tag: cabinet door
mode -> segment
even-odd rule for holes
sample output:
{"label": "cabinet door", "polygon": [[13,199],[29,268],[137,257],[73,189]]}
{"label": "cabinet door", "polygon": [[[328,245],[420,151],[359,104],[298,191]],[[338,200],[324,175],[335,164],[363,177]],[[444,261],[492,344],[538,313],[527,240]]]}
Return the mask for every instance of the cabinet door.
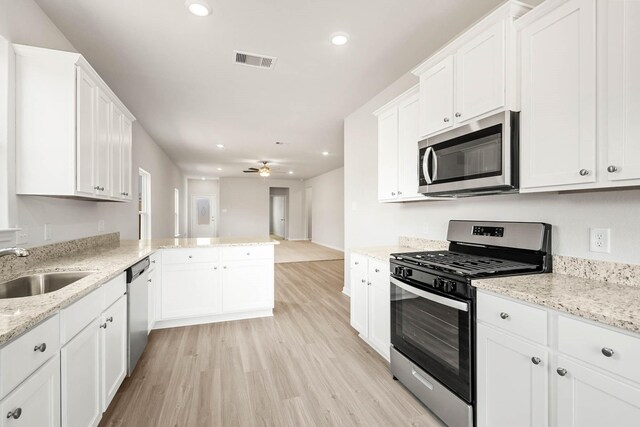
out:
{"label": "cabinet door", "polygon": [[149,272],[148,281],[148,332],[151,331],[155,322],[155,313],[157,288],[156,277],[158,277],[157,270],[156,268],[152,268]]}
{"label": "cabinet door", "polygon": [[101,339],[102,355],[101,359],[102,397],[101,407],[103,412],[105,412],[127,374],[127,297],[122,295],[113,305],[103,312],[101,322]]}
{"label": "cabinet door", "polygon": [[398,113],[396,106],[381,114],[378,118],[378,198],[380,201],[393,200],[397,198],[398,184]]}
{"label": "cabinet door", "polygon": [[455,85],[456,99],[454,119],[456,123],[461,123],[497,109],[503,107],[505,103],[505,21],[500,21],[465,45],[457,53],[455,59],[456,81]]}
{"label": "cabinet door", "polygon": [[521,34],[522,70],[521,159],[521,188],[573,185],[576,189],[575,184],[588,184],[596,181],[596,89],[595,12],[595,0],[571,0],[523,29]]}
{"label": "cabinet door", "polygon": [[110,131],[111,101],[105,92],[97,88],[96,112],[95,121],[96,133],[96,137],[94,165],[94,180],[96,189],[95,194],[103,196],[107,196],[111,194],[109,172],[110,174],[110,149],[109,145],[110,141]]}
{"label": "cabinet door", "polygon": [[375,260],[369,260],[369,269],[368,274],[369,280],[368,303],[369,342],[381,353],[388,359],[390,350],[390,292],[389,263]]}
{"label": "cabinet door", "polygon": [[425,137],[434,133],[447,129],[453,125],[454,75],[453,57],[449,57],[421,75],[420,76],[420,133],[421,137]]}
{"label": "cabinet door", "polygon": [[479,323],[477,327],[477,421],[479,427],[544,426],[548,425],[548,353],[545,349],[513,337]]}
{"label": "cabinet door", "polygon": [[557,390],[556,391],[558,419],[556,425],[564,427],[599,427],[609,425],[619,427],[628,427],[637,426],[640,419],[640,388],[626,384],[568,359],[560,355],[557,369],[562,369],[566,371],[563,377],[555,373]]}
{"label": "cabinet door", "polygon": [[226,313],[247,311],[263,309],[271,309],[274,305],[274,266],[273,262],[240,262],[236,263],[229,263],[223,266],[222,287],[222,311]]}
{"label": "cabinet door", "polygon": [[56,355],[20,385],[0,403],[0,427],[36,426],[41,427],[60,427],[60,357]]}
{"label": "cabinet door", "polygon": [[603,171],[610,181],[640,179],[640,119],[640,65],[640,6],[640,2],[633,0],[608,0],[606,4],[608,9],[607,38],[608,113],[607,164],[607,171]]}
{"label": "cabinet door", "polygon": [[398,163],[397,167],[398,173],[398,195],[400,199],[419,197],[418,188],[418,144],[419,132],[418,128],[419,116],[419,97],[417,94],[399,104],[398,109]]}
{"label": "cabinet door", "polygon": [[124,116],[122,123],[121,145],[122,149],[121,153],[122,171],[122,192],[124,192],[124,198],[128,200],[132,200],[132,123]]}
{"label": "cabinet door", "polygon": [[359,332],[363,337],[367,338],[369,334],[368,315],[369,305],[367,272],[357,269],[351,269],[350,274],[350,314],[351,326]]}
{"label": "cabinet door", "polygon": [[184,265],[164,265],[162,281],[162,301],[162,319],[173,319],[216,314],[222,311],[220,274],[217,266],[208,263]]}
{"label": "cabinet door", "polygon": [[95,133],[94,122],[96,99],[96,84],[81,68],[77,68],[76,81],[77,87],[76,122],[76,166],[77,170],[76,175],[76,188],[78,192],[88,194],[94,194],[94,165]]}
{"label": "cabinet door", "polygon": [[62,426],[75,426],[80,427],[97,425],[102,415],[100,396],[101,390],[100,383],[100,361],[101,357],[100,346],[99,319],[95,319],[80,333],[61,349],[61,386]]}
{"label": "cabinet door", "polygon": [[123,171],[122,152],[123,151],[122,140],[123,126],[122,128],[123,114],[112,102],[111,107],[110,126],[110,173],[109,171],[111,191],[110,196],[117,198],[123,198],[124,194],[122,179],[124,175]]}

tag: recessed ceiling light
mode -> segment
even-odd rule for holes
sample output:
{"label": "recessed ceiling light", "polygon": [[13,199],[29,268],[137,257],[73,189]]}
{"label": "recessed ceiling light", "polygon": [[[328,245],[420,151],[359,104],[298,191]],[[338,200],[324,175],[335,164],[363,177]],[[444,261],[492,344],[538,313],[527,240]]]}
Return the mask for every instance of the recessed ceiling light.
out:
{"label": "recessed ceiling light", "polygon": [[208,0],[186,0],[185,5],[191,14],[201,17],[207,16],[212,13],[212,9],[210,5]]}
{"label": "recessed ceiling light", "polygon": [[291,174],[295,173],[292,171],[287,172],[290,174]]}
{"label": "recessed ceiling light", "polygon": [[329,154],[329,152],[327,151],[325,151],[323,152],[322,153],[323,156],[328,156]]}
{"label": "recessed ceiling light", "polygon": [[202,181],[206,181],[204,180],[207,178],[203,177],[201,179]]}
{"label": "recessed ceiling light", "polygon": [[217,168],[218,171],[222,171],[222,168]]}
{"label": "recessed ceiling light", "polygon": [[331,35],[331,42],[333,45],[340,46],[345,45],[349,40],[349,36],[347,33],[341,32],[337,32]]}
{"label": "recessed ceiling light", "polygon": [[224,145],[222,144],[217,144],[216,147],[219,148],[224,148]]}

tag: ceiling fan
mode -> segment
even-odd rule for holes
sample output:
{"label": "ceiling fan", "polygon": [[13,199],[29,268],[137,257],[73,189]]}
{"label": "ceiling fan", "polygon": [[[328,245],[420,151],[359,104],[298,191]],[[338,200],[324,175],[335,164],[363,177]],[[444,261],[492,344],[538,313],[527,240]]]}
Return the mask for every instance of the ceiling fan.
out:
{"label": "ceiling fan", "polygon": [[259,168],[251,167],[246,170],[242,171],[245,173],[258,173],[262,177],[269,177],[271,173],[284,173],[280,171],[272,171],[270,167],[267,166],[268,162],[266,161],[262,161],[260,162],[264,165]]}

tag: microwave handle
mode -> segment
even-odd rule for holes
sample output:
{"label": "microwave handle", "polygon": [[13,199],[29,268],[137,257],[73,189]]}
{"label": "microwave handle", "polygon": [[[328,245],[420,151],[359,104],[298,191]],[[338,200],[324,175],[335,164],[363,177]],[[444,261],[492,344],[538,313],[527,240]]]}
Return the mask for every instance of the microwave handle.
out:
{"label": "microwave handle", "polygon": [[432,182],[437,180],[438,166],[438,160],[436,152],[432,147],[430,147],[432,151],[432,169],[433,171]]}
{"label": "microwave handle", "polygon": [[431,147],[427,147],[425,154],[423,158],[422,167],[422,171],[427,184],[432,184],[433,180],[430,175],[428,170],[428,166],[430,157],[434,152],[433,148]]}

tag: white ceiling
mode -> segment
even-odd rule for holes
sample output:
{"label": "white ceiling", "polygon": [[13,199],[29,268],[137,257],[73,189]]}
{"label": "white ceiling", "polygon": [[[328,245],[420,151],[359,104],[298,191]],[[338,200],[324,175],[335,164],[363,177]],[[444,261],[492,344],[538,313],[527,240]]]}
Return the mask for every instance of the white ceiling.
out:
{"label": "white ceiling", "polygon": [[[308,178],[341,166],[343,162],[343,118],[424,59],[444,43],[501,2],[496,0],[211,0],[213,15],[201,19],[188,13],[182,0],[35,0],[72,43],[88,60],[133,113],[148,132],[188,176],[241,176],[244,168],[256,165],[257,160],[272,160],[274,168],[294,172],[291,178]],[[235,49],[278,57],[274,70],[264,70],[234,64]],[[330,44],[330,34],[343,30],[352,37],[346,46],[337,47]],[[217,149],[215,144],[225,144],[225,149]],[[321,156],[322,151],[330,151],[330,156]],[[275,145],[276,141],[286,142],[284,146]]]}

